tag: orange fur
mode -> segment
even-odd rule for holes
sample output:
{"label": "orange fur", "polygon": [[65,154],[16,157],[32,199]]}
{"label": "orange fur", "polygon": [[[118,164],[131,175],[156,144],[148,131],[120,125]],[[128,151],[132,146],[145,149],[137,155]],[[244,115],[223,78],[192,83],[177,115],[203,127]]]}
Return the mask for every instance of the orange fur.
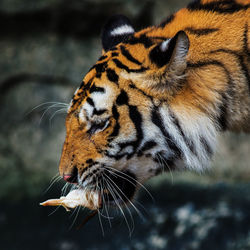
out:
{"label": "orange fur", "polygon": [[[249,55],[250,45],[250,0],[238,0],[230,3],[238,4],[246,6],[239,11],[225,12],[184,8],[177,12],[164,25],[149,27],[134,34],[133,39],[139,39],[143,36],[149,39],[152,44],[148,46],[142,43],[121,43],[115,46],[114,49],[103,53],[103,56],[84,78],[83,84],[73,98],[66,122],[67,134],[63,149],[60,165],[60,174],[66,174],[71,173],[73,168],[77,168],[79,175],[83,172],[87,165],[88,159],[97,160],[103,160],[105,150],[107,150],[109,137],[113,132],[118,122],[120,127],[120,136],[125,142],[128,137],[135,138],[138,134],[134,122],[131,122],[131,110],[136,108],[138,113],[143,114],[142,129],[150,126],[151,112],[154,107],[164,102],[163,107],[167,106],[176,114],[185,132],[185,121],[194,119],[194,123],[202,117],[212,122],[216,130],[220,130],[224,121],[218,121],[226,119],[226,129],[238,131],[250,132],[250,87],[249,83],[250,65]],[[111,93],[107,101],[108,105],[106,113],[110,115],[110,126],[105,130],[89,136],[86,127],[89,121],[81,121],[79,115],[91,94],[90,89],[94,84],[98,87],[106,87]],[[178,51],[176,47],[173,51],[173,55],[166,65],[159,67],[150,56],[150,52],[164,41],[172,38],[180,31],[184,31],[189,41],[188,53],[172,69],[171,66],[175,61]],[[118,118],[114,118],[114,104],[121,91],[125,92],[129,99],[128,105],[117,105]],[[118,82],[110,81],[106,69],[112,69],[117,76],[113,75],[111,77],[120,77]],[[129,59],[121,52],[123,47],[133,56],[134,60]],[[204,0],[200,2],[204,6],[217,2],[213,0]],[[227,2],[217,1],[219,8],[227,8]],[[109,164],[116,166],[117,162],[111,158]],[[119,60],[124,66],[117,66],[115,60]],[[97,66],[103,65],[104,69],[98,71]],[[182,32],[180,40],[185,38]],[[140,66],[136,61],[141,62]],[[100,119],[104,119],[102,114]]]}

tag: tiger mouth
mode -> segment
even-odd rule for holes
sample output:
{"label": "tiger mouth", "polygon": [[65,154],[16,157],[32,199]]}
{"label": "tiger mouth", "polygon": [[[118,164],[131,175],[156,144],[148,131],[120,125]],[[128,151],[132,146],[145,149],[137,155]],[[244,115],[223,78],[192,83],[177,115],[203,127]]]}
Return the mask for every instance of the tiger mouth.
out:
{"label": "tiger mouth", "polygon": [[135,194],[136,190],[136,180],[135,175],[128,171],[124,171],[126,172],[119,172],[119,174],[113,173],[115,174],[109,173],[107,176],[107,183],[106,187],[103,192],[103,204],[107,204],[111,206],[115,207],[129,203],[133,198]]}

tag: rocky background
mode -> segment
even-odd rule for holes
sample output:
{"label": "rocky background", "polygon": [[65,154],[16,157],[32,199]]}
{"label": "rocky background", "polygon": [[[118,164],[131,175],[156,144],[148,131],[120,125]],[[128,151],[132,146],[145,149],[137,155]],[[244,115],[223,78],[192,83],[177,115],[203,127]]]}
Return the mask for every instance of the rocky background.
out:
{"label": "rocky background", "polygon": [[210,171],[201,175],[193,173],[173,173],[168,176],[162,175],[148,182],[147,187],[154,197],[154,201],[143,191],[139,194],[137,207],[142,212],[141,217],[132,208],[132,219],[128,211],[125,215],[128,222],[121,216],[114,212],[115,218],[111,220],[111,228],[107,219],[96,217],[78,231],[76,229],[88,212],[76,211],[68,215],[62,208],[56,210],[39,207],[39,202],[45,199],[59,196],[63,183],[57,182],[50,187],[52,178],[57,175],[57,169],[65,133],[64,125],[65,113],[65,104],[69,102],[74,91],[79,85],[84,75],[101,54],[101,43],[99,37],[103,23],[113,14],[121,13],[127,15],[138,29],[158,23],[175,10],[185,6],[188,1],[174,0],[148,1],[142,0],[35,0],[0,0],[0,21],[1,25],[0,46],[0,198],[0,241],[1,249],[51,249],[55,250],[100,249],[191,249],[250,249],[250,178],[250,135],[228,133],[221,136],[217,153]]}

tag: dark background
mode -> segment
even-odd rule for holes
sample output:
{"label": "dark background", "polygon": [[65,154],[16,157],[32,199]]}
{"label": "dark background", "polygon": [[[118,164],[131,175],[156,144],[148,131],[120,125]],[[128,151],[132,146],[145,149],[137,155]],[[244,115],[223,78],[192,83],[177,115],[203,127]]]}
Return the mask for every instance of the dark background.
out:
{"label": "dark background", "polygon": [[[141,191],[136,204],[142,215],[143,219],[131,208],[132,219],[128,211],[126,215],[128,225],[123,217],[114,211],[115,218],[111,220],[111,228],[107,219],[98,216],[89,222],[80,230],[75,229],[82,221],[89,211],[68,213],[62,208],[57,209],[40,207],[38,203],[46,199],[60,196],[64,182],[55,182],[48,191],[52,178],[57,175],[58,164],[65,133],[64,125],[65,113],[62,105],[47,102],[69,103],[72,95],[80,83],[84,75],[101,54],[100,34],[103,23],[113,14],[125,14],[131,19],[137,29],[158,23],[174,11],[184,6],[189,1],[165,0],[158,1],[132,0],[125,1],[119,0],[0,0],[0,172],[0,248],[4,250],[20,249],[24,250],[35,249],[75,250],[82,249],[133,249],[137,250],[154,249],[229,249],[250,249],[250,167],[250,135],[226,133],[220,137],[217,153],[212,164],[211,170],[202,174],[188,173],[175,173],[160,176],[149,181],[147,187],[154,197],[154,202],[145,191]],[[103,224],[103,235],[100,219]]]}

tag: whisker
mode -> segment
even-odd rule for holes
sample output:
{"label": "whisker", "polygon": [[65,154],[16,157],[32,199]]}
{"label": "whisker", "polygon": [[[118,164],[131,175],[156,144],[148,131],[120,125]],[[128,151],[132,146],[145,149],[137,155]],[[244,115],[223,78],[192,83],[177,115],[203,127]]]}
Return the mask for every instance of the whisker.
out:
{"label": "whisker", "polygon": [[[118,176],[126,180],[135,186],[130,180],[134,181],[142,188],[146,191],[154,203],[155,201],[155,200],[151,193],[150,192],[144,185],[134,178],[119,170],[111,167],[106,166],[104,167],[108,170],[109,168],[111,171],[115,171],[119,173],[115,173],[118,175],[119,174],[123,175],[123,176]],[[124,175],[125,176],[131,180],[125,179]]]}
{"label": "whisker", "polygon": [[[110,176],[105,175],[109,180],[111,182],[108,182],[116,187],[115,189],[114,187],[114,190],[121,200],[123,200],[123,199],[116,189],[120,190],[119,191],[131,205],[133,207],[140,217],[141,217],[141,213],[140,212],[136,207],[131,201],[124,193],[116,184],[113,180],[108,177]],[[130,210],[128,208],[126,203],[124,203],[125,206],[127,210],[128,210],[131,217],[132,219],[132,216]]]}
{"label": "whisker", "polygon": [[162,157],[163,163],[164,161],[164,166],[168,166],[167,167],[169,171],[171,176],[171,180],[172,184],[174,183],[174,179],[171,168],[169,166],[165,159],[161,156],[159,157]]}
{"label": "whisker", "polygon": [[50,104],[54,105],[55,104],[59,105],[58,106],[58,108],[60,104],[62,108],[63,107],[67,108],[69,105],[70,104],[58,102],[44,102],[46,103],[42,103],[38,105],[33,108],[28,112],[24,115],[26,116],[29,115],[31,113],[35,110],[43,106]]}
{"label": "whisker", "polygon": [[120,211],[123,216],[129,231],[130,236],[131,234],[131,229],[126,216],[122,208],[116,200],[116,195],[114,193],[110,182],[108,182],[108,180],[106,178],[104,179],[107,185],[108,193],[109,191],[112,196],[116,205]]}
{"label": "whisker", "polygon": [[160,157],[160,155],[156,154],[157,160],[160,166],[162,173],[164,170],[164,168],[162,160]]}
{"label": "whisker", "polygon": [[58,106],[57,105],[59,104],[54,104],[50,106],[46,108],[46,109],[43,113],[39,121],[39,126],[41,123],[43,118],[48,111],[52,108],[57,108]]}
{"label": "whisker", "polygon": [[[54,118],[56,114],[61,113],[63,113],[66,112],[67,114],[67,109],[63,108],[60,109],[54,112],[52,116],[51,116],[49,120],[50,124],[51,127],[51,122],[53,118]],[[63,111],[64,111],[64,112],[63,112]]]}
{"label": "whisker", "polygon": [[[105,211],[107,215],[107,220],[108,218],[110,228],[112,228],[111,219],[113,219],[113,217],[110,217],[108,210],[108,207],[106,206],[105,199],[103,199],[104,204],[103,205]],[[103,177],[102,180],[101,178],[102,182],[100,182],[100,186],[101,186],[100,190],[101,194],[101,197],[103,197],[103,189],[104,191],[103,186]],[[97,181],[97,186],[99,187],[98,183]]]}
{"label": "whisker", "polygon": [[[95,175],[94,173],[93,179],[94,177],[96,181],[95,190],[97,189],[97,191],[100,191],[102,193],[102,188],[99,187],[98,178],[97,172]],[[99,208],[98,210],[99,212],[102,217],[106,219],[110,220],[109,214],[108,216],[106,216],[103,214],[102,213]],[[103,197],[102,195],[100,196]]]}
{"label": "whisker", "polygon": [[[131,222],[131,228],[129,228],[130,232],[129,230],[129,236],[131,237],[135,227],[135,225],[134,221],[133,216],[129,208],[126,203],[124,203],[124,207],[125,207],[129,215]],[[121,200],[121,197],[118,191],[114,188],[113,190],[115,195],[117,195]],[[110,185],[112,185],[111,182]]]}
{"label": "whisker", "polygon": [[48,216],[50,216],[54,214],[61,206],[57,206]]}
{"label": "whisker", "polygon": [[48,187],[43,193],[44,194],[46,194],[49,190],[54,184],[62,179],[62,177],[58,174],[54,176],[51,181]]}
{"label": "whisker", "polygon": [[100,214],[101,214],[98,208],[98,213],[99,223],[102,231],[103,237],[105,235],[104,232],[104,230],[101,218]]}
{"label": "whisker", "polygon": [[[142,220],[144,220],[145,219],[143,215],[134,204],[124,193],[115,183],[113,184],[116,185],[120,192],[124,195],[126,199],[131,205],[135,210]],[[143,205],[139,202],[137,200],[137,204],[140,205],[146,212],[146,210]],[[128,181],[130,181],[123,177],[118,175],[119,174],[116,174],[117,176],[122,178]],[[114,175],[115,175],[115,173],[111,173],[110,170],[108,170],[109,172],[110,173]],[[110,179],[110,181],[114,182],[109,178],[108,176],[106,177]],[[130,177],[129,175],[128,177]]]}
{"label": "whisker", "polygon": [[169,171],[171,176],[171,181],[173,185],[174,181],[173,175],[171,169],[164,158],[159,154],[156,154],[156,157],[161,160],[161,164],[160,165],[162,168],[162,172],[166,171],[165,170],[165,168],[164,170],[165,166],[167,167]]}
{"label": "whisker", "polygon": [[72,186],[74,184],[67,183],[63,186],[62,191],[62,196],[65,196],[66,192],[67,194],[67,190],[70,186],[71,190],[73,189]]}
{"label": "whisker", "polygon": [[[117,189],[118,189],[121,193],[131,205],[135,210],[140,217],[143,218],[143,217],[141,213],[133,203],[124,193],[111,178],[104,173],[105,176],[113,183],[116,188]],[[122,200],[123,200],[120,195],[119,194],[119,198]]]}
{"label": "whisker", "polygon": [[75,223],[81,209],[81,207],[79,206],[75,208],[73,212],[70,216],[71,218],[74,214],[75,212],[76,214],[74,218],[73,221],[70,226],[69,229],[70,231],[72,229]]}

